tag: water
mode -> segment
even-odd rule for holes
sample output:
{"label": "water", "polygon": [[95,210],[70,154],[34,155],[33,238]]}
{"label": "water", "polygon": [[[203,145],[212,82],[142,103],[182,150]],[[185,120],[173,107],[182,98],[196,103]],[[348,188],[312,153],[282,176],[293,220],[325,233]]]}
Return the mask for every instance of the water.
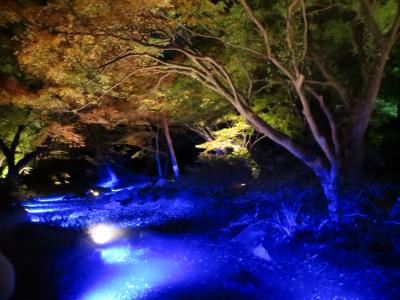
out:
{"label": "water", "polygon": [[239,250],[232,252],[237,245],[228,246],[221,244],[215,243],[205,236],[183,235],[167,235],[149,231],[126,230],[126,235],[116,242],[106,245],[99,246],[94,243],[85,244],[87,249],[68,254],[74,257],[75,267],[69,270],[69,279],[59,281],[58,290],[63,292],[57,296],[63,300],[119,300],[142,299],[262,299],[263,293],[268,293],[268,299],[290,299],[291,292],[274,280],[270,280],[264,284],[260,275],[256,273],[258,268],[266,268],[267,264],[257,260],[256,268],[249,267],[248,257]]}
{"label": "water", "polygon": [[[144,203],[133,203],[127,207],[116,204],[110,207],[110,194],[133,190],[132,186],[112,191],[104,192],[98,197],[79,197],[71,195],[43,197],[26,202],[25,205],[33,222],[46,226],[65,227],[55,235],[49,234],[49,240],[53,243],[46,254],[41,251],[34,255],[44,255],[43,273],[40,279],[41,291],[45,290],[46,282],[54,287],[55,299],[68,300],[120,300],[143,299],[149,300],[182,299],[345,299],[363,299],[359,289],[355,289],[353,285],[363,286],[365,279],[358,270],[351,274],[336,269],[328,264],[324,264],[313,258],[301,260],[290,252],[271,252],[272,261],[265,261],[253,255],[252,249],[224,237],[219,232],[203,232],[189,228],[175,233],[171,229],[168,221],[191,216],[196,207],[190,205],[190,199],[148,201]],[[150,230],[149,226],[156,226],[156,229]],[[94,230],[97,224],[103,225]],[[85,216],[77,219],[73,216]],[[374,292],[368,291],[368,297]],[[45,228],[43,235],[48,234]]]}

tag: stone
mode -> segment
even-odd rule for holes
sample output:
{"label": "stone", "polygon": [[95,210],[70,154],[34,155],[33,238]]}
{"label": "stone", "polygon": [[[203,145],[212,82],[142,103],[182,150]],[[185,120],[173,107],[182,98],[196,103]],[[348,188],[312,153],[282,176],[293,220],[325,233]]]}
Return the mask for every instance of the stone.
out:
{"label": "stone", "polygon": [[256,256],[264,260],[269,262],[273,260],[272,259],[267,250],[260,244],[255,248],[254,247],[253,254]]}
{"label": "stone", "polygon": [[239,242],[249,249],[253,249],[263,241],[266,230],[268,224],[264,221],[261,221],[250,225],[240,232],[234,239],[235,241]]}

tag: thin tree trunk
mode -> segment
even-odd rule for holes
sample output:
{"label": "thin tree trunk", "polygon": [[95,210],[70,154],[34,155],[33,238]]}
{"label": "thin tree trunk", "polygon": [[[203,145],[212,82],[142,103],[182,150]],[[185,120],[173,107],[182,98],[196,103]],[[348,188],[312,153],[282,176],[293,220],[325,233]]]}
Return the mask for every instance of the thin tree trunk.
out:
{"label": "thin tree trunk", "polygon": [[378,66],[375,74],[371,76],[370,80],[368,80],[360,96],[353,102],[355,103],[348,115],[347,126],[344,127],[345,151],[344,156],[346,169],[345,171],[346,175],[345,182],[351,184],[360,180],[364,158],[364,151],[365,149],[364,144],[365,134],[370,123],[371,116],[373,111],[376,98],[377,98],[384,72],[386,61],[382,61],[380,66]]}
{"label": "thin tree trunk", "polygon": [[342,213],[342,177],[340,171],[337,169],[331,171],[329,175],[324,178],[320,178],[321,186],[323,190],[325,196],[328,201],[328,210],[329,216],[332,221],[339,221]]}
{"label": "thin tree trunk", "polygon": [[[207,128],[208,127],[202,128],[193,126],[189,126],[187,127],[191,130],[206,141],[207,142],[211,142],[215,140],[215,139],[211,133],[211,130]],[[224,154],[224,153],[223,149],[215,149],[215,154],[218,156],[220,156]]]}
{"label": "thin tree trunk", "polygon": [[6,177],[6,182],[9,184],[15,181],[19,174],[18,173],[19,171],[16,166],[15,158],[16,150],[19,144],[21,135],[25,127],[21,125],[19,125],[17,130],[15,134],[10,146],[8,147],[2,139],[0,139],[0,149],[3,153],[6,159],[8,170]]}
{"label": "thin tree trunk", "polygon": [[163,124],[165,137],[167,142],[170,155],[171,159],[172,166],[174,174],[176,179],[179,179],[180,175],[179,168],[174,150],[172,141],[169,130],[168,121],[167,117],[165,113],[162,113],[162,122]]}
{"label": "thin tree trunk", "polygon": [[162,178],[163,176],[163,174],[160,160],[159,145],[159,128],[157,128],[157,131],[155,135],[155,155],[157,166],[158,174],[159,178]]}

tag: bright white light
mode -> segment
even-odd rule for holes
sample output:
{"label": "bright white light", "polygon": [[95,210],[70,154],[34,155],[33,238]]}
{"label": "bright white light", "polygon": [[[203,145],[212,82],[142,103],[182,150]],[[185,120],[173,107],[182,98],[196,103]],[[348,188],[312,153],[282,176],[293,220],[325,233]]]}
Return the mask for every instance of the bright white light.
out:
{"label": "bright white light", "polygon": [[93,195],[91,196],[98,197],[100,194],[100,192],[96,190],[90,189],[89,192]]}
{"label": "bright white light", "polygon": [[120,229],[115,226],[111,224],[104,223],[100,223],[93,226],[89,229],[89,234],[94,242],[97,244],[105,244],[115,240],[121,237],[122,233],[121,229]]}

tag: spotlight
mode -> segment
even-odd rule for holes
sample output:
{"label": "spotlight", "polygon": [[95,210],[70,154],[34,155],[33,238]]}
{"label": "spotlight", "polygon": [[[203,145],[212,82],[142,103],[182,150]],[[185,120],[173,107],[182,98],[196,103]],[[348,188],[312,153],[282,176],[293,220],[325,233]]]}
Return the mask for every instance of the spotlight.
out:
{"label": "spotlight", "polygon": [[101,223],[95,225],[90,228],[88,232],[92,240],[97,244],[98,244],[102,245],[113,241],[117,239],[122,236],[122,230],[111,224],[105,223]]}
{"label": "spotlight", "polygon": [[89,192],[93,197],[97,197],[101,194],[100,193],[98,190],[90,189]]}

